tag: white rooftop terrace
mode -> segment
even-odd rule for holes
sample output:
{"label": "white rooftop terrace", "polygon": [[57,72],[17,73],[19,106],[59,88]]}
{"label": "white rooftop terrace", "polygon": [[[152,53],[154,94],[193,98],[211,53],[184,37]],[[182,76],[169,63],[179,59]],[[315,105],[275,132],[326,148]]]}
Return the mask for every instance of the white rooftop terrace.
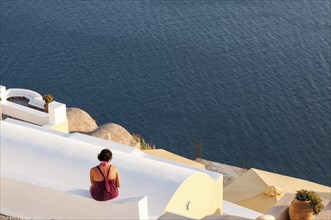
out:
{"label": "white rooftop terrace", "polygon": [[[147,198],[148,215],[149,219],[155,219],[167,211],[197,218],[201,218],[205,215],[221,212],[222,202],[222,175],[208,171],[166,161],[149,155],[130,147],[92,137],[79,138],[86,135],[72,135],[55,131],[12,119],[7,119],[1,122],[1,188],[5,190],[9,188],[10,179],[18,184],[24,183],[81,196],[88,198],[91,202],[100,203],[91,199],[89,193],[89,169],[97,164],[96,155],[105,147],[111,149],[114,155],[112,163],[117,166],[121,174],[122,184],[119,197],[108,204],[139,198]],[[21,188],[14,188],[12,193],[1,194],[1,213],[14,214],[19,217],[31,218],[23,212],[25,207],[10,207],[10,200],[23,200],[18,202],[26,206],[29,201],[21,196]],[[56,215],[46,217],[69,217]],[[187,208],[187,203],[191,201],[191,207]],[[42,209],[48,208],[36,203]],[[34,217],[44,217],[34,213]],[[112,218],[114,212],[107,217]],[[70,207],[75,204],[66,204]],[[32,200],[34,195],[30,195]],[[123,213],[119,213],[123,218]]]}

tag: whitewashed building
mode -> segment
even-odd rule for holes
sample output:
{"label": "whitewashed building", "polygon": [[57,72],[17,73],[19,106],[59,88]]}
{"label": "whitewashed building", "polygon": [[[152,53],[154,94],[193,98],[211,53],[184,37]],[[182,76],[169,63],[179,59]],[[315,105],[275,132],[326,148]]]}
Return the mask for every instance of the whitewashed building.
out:
{"label": "whitewashed building", "polygon": [[[0,85],[1,95],[1,106],[0,110],[2,118],[1,123],[1,198],[0,213],[11,216],[32,219],[168,219],[168,216],[182,216],[182,218],[199,219],[209,215],[236,214],[253,219],[260,215],[228,202],[223,207],[223,175],[206,170],[152,156],[134,148],[124,145],[78,133],[68,133],[65,104],[55,102],[50,104],[48,113],[40,111],[44,104],[40,95],[30,90],[18,89],[7,89]],[[120,173],[122,185],[119,191],[119,198],[104,202],[99,202],[92,199],[89,193],[89,169],[98,164],[97,155],[104,148],[109,148],[113,153],[112,164],[116,165]],[[29,105],[25,106],[9,101],[9,97],[24,97]]]}

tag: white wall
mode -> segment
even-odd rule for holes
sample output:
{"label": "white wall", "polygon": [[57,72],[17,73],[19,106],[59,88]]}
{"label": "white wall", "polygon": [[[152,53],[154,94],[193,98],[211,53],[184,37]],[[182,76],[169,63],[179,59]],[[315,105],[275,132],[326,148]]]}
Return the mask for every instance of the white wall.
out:
{"label": "white wall", "polygon": [[35,124],[43,126],[49,123],[49,118],[47,113],[36,110],[28,107],[11,102],[10,101],[2,100],[0,104],[1,112],[3,114],[22,120]]}
{"label": "white wall", "polygon": [[226,215],[232,215],[236,216],[241,217],[252,219],[256,219],[258,217],[263,215],[264,214],[255,211],[238,205],[228,201],[224,200],[223,201],[223,214]]}
{"label": "white wall", "polygon": [[55,125],[67,120],[66,109],[66,105],[55,101],[54,101],[49,104],[49,123],[53,125]]}
{"label": "white wall", "polygon": [[4,100],[6,100],[6,94],[7,96],[6,87],[1,85],[0,86],[0,97],[1,101]]}
{"label": "white wall", "polygon": [[138,197],[113,201],[101,202],[96,201],[90,198],[87,189],[84,196],[84,190],[69,192],[64,192],[35,185],[15,180],[5,178],[1,178],[1,200],[0,213],[25,219],[117,219],[148,219],[147,202],[147,197]]}

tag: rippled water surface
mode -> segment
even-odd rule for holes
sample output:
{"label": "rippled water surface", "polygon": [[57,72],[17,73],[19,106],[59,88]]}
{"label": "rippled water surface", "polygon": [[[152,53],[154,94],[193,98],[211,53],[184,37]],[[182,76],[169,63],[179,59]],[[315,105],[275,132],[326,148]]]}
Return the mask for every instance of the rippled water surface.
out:
{"label": "rippled water surface", "polygon": [[238,166],[247,165],[257,168],[306,179],[331,186],[330,162],[331,154],[330,134],[331,130],[330,101],[330,1],[323,0],[284,1],[280,0],[262,1],[227,0],[207,1],[110,1],[97,0],[81,1],[76,0],[18,1],[1,0],[1,84],[11,88],[17,87],[31,89],[43,94],[52,93],[58,101],[87,110],[99,125],[109,122],[119,123],[133,133],[138,133],[158,146],[193,159],[194,140],[202,140],[204,158]]}

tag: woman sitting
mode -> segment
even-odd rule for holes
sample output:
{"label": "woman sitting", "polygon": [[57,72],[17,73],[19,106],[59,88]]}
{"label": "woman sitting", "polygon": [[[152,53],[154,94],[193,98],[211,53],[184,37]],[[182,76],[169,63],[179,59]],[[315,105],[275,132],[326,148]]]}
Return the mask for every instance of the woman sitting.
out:
{"label": "woman sitting", "polygon": [[116,167],[109,164],[112,158],[112,152],[108,149],[103,149],[98,155],[97,159],[101,162],[99,165],[90,169],[90,180],[91,184],[90,191],[91,196],[96,200],[100,201],[104,201],[112,199],[118,197],[118,189],[120,186],[120,176],[118,171]]}

